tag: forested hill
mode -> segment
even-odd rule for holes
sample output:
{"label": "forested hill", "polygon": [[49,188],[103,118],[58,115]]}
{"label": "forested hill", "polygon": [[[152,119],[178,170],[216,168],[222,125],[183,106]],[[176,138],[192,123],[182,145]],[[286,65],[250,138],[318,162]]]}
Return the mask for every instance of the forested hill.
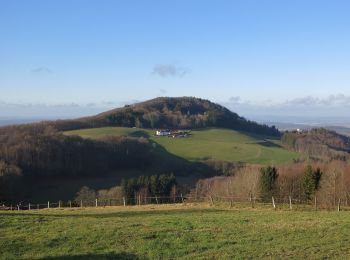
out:
{"label": "forested hill", "polygon": [[222,106],[203,99],[191,97],[160,97],[154,99],[139,103],[129,105],[108,111],[95,116],[83,118],[75,120],[65,121],[60,121],[56,122],[56,127],[60,130],[69,130],[81,128],[85,128],[109,126],[117,126],[145,128],[192,128],[190,129],[209,127],[217,127],[226,128],[260,134],[274,136],[279,136],[280,132],[274,127],[270,127],[266,125],[262,125],[244,118]]}
{"label": "forested hill", "polygon": [[290,132],[285,132],[282,138],[282,144],[287,148],[298,152],[302,152],[307,154],[311,156],[320,157],[324,157],[340,159],[345,159],[349,157],[350,151],[350,138],[348,137],[326,129],[321,128],[317,128],[308,131],[306,130],[299,132],[294,131]]}

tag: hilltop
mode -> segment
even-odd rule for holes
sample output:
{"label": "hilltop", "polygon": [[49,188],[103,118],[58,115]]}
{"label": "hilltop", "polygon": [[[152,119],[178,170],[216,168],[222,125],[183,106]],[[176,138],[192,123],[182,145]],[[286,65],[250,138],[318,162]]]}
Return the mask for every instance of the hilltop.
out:
{"label": "hilltop", "polygon": [[209,127],[216,127],[248,132],[258,134],[262,134],[272,136],[280,136],[280,132],[274,127],[270,127],[266,125],[262,125],[244,118],[222,106],[204,99],[192,97],[160,97],[146,101],[128,105],[98,114],[98,115],[71,120],[64,120],[52,122],[46,122],[61,131],[89,128],[113,126],[145,128],[188,128],[195,129]]}

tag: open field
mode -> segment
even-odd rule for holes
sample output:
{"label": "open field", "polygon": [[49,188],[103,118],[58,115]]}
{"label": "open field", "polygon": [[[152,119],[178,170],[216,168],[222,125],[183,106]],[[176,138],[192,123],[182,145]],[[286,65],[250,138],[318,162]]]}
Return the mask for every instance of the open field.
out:
{"label": "open field", "polygon": [[248,134],[227,129],[219,129],[215,128],[192,131],[192,136],[187,138],[178,138],[158,137],[154,136],[154,131],[147,129],[128,128],[120,127],[105,127],[103,128],[96,128],[79,130],[64,132],[68,135],[79,135],[86,138],[96,138],[107,135],[147,136],[152,141],[157,143],[162,146],[170,153],[191,161],[201,161],[210,159],[228,161],[237,161],[260,164],[281,163],[291,162],[294,158],[298,158],[302,155],[289,151],[281,147],[279,140],[263,136]]}
{"label": "open field", "polygon": [[337,212],[333,211],[314,211],[310,210],[296,211],[280,210],[274,211],[268,208],[252,209],[243,207],[231,208],[224,206],[211,207],[206,204],[174,205],[121,207],[72,209],[56,209],[35,211],[5,212],[0,212],[0,259],[78,259],[82,257],[93,259],[172,259],[176,258],[195,259],[270,258],[333,258],[346,259],[350,253],[349,233],[350,229],[350,213],[346,211]]}

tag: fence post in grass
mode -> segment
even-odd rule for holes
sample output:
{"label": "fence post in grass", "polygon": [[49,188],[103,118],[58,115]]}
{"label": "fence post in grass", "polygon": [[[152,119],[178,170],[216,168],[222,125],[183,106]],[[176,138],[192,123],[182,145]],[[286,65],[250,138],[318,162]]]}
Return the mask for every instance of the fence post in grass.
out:
{"label": "fence post in grass", "polygon": [[95,207],[98,207],[98,199],[95,199]]}
{"label": "fence post in grass", "polygon": [[17,205],[17,209],[19,212],[20,208],[19,205]]}
{"label": "fence post in grass", "polygon": [[158,205],[158,199],[156,195],[155,196],[156,202]]}
{"label": "fence post in grass", "polygon": [[289,207],[291,211],[292,209],[292,199],[290,195],[289,197]]}
{"label": "fence post in grass", "polygon": [[317,212],[317,197],[315,194],[314,203],[315,209]]}
{"label": "fence post in grass", "polygon": [[180,193],[182,203],[184,203],[184,200],[182,192],[181,195]]}
{"label": "fence post in grass", "polygon": [[124,196],[123,198],[123,204],[125,208],[126,206],[126,200]]}
{"label": "fence post in grass", "polygon": [[340,209],[341,199],[339,197],[337,210],[339,213]]}
{"label": "fence post in grass", "polygon": [[230,208],[234,207],[233,206],[233,201],[234,200],[230,199]]}
{"label": "fence post in grass", "polygon": [[80,204],[80,208],[84,207],[83,206],[83,201],[81,199]]}
{"label": "fence post in grass", "polygon": [[214,202],[212,196],[210,194],[210,199],[211,205],[214,205]]}
{"label": "fence post in grass", "polygon": [[48,210],[50,207],[50,202],[48,201],[47,206]]}
{"label": "fence post in grass", "polygon": [[31,204],[29,202],[28,206],[28,210],[31,210]]}
{"label": "fence post in grass", "polygon": [[272,198],[272,204],[274,209],[276,209],[276,206],[275,201],[273,195]]}
{"label": "fence post in grass", "polygon": [[39,204],[37,204],[37,209],[39,209]]}
{"label": "fence post in grass", "polygon": [[69,200],[69,207],[71,208],[72,207],[71,200]]}
{"label": "fence post in grass", "polygon": [[60,209],[61,207],[61,201],[59,199],[58,205]]}

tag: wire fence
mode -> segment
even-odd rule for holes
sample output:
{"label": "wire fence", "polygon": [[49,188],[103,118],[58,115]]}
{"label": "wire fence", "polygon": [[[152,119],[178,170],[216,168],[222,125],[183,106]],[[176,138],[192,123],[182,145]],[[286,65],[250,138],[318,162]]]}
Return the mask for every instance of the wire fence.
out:
{"label": "wire fence", "polygon": [[0,204],[0,210],[18,210],[34,210],[58,208],[82,208],[91,207],[134,206],[158,204],[175,204],[198,203],[207,203],[211,205],[216,205],[225,204],[231,207],[238,206],[238,205],[252,208],[261,207],[271,207],[274,209],[282,208],[295,209],[301,208],[322,209],[334,209],[338,211],[343,210],[350,210],[348,203],[348,198],[327,198],[327,202],[331,201],[331,203],[326,203],[324,198],[315,196],[311,199],[303,198],[294,198],[291,196],[273,196],[270,198],[261,198],[252,195],[248,197],[222,196],[209,195],[207,196],[184,196],[181,194],[178,196],[141,196],[114,198],[102,198],[61,201],[54,202],[50,201],[46,203],[23,203],[23,202],[13,205]]}

